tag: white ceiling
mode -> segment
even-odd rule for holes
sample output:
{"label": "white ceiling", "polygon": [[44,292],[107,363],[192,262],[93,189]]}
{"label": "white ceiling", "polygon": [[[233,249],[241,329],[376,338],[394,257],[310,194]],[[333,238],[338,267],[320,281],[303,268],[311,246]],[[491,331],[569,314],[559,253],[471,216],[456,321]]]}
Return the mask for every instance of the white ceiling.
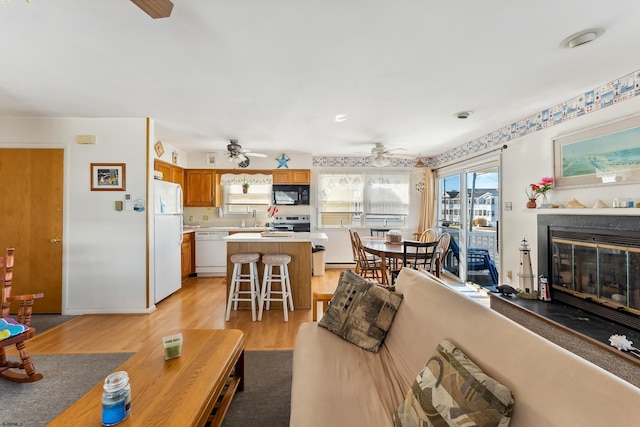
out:
{"label": "white ceiling", "polygon": [[[0,116],[111,117],[152,117],[156,122],[156,138],[185,150],[224,150],[230,138],[238,139],[244,148],[256,151],[281,150],[310,152],[316,155],[351,155],[368,152],[375,141],[431,157],[640,68],[640,7],[637,0],[541,0],[534,2],[506,0],[424,1],[420,0],[175,0],[171,18],[153,20],[128,0],[13,0],[0,4]],[[571,50],[558,47],[561,41],[569,35],[593,26],[605,29],[604,35],[593,43]],[[468,120],[455,119],[454,113],[464,110],[474,111]],[[337,114],[347,114],[347,121],[337,123],[334,119]]]}

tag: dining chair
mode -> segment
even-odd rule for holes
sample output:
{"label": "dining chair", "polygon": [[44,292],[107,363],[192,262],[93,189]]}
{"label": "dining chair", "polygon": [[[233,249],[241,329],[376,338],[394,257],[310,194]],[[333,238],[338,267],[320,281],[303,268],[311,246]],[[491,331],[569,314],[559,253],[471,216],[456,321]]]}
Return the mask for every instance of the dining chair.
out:
{"label": "dining chair", "polygon": [[422,232],[422,233],[418,239],[418,241],[423,242],[430,242],[435,241],[438,239],[437,232],[433,229],[427,229]]}
{"label": "dining chair", "polygon": [[[428,242],[410,241],[403,241],[403,268],[423,269],[433,273],[436,257],[437,259],[437,241]],[[392,286],[394,283],[401,270],[394,270],[392,273]]]}
{"label": "dining chair", "polygon": [[433,273],[438,277],[440,277],[445,260],[450,247],[451,238],[451,234],[448,232],[443,232],[438,238],[437,242],[438,242],[436,249],[437,257],[435,261],[434,269]]}
{"label": "dining chair", "polygon": [[370,236],[373,237],[385,237],[387,233],[390,230],[387,228],[371,228],[370,231]]}
{"label": "dining chair", "polygon": [[377,257],[373,258],[369,256],[372,254],[367,253],[364,248],[360,237],[357,231],[353,230],[353,234],[356,244],[360,268],[358,273],[361,277],[373,279],[383,284],[388,284],[388,279],[382,268],[382,260]]}
{"label": "dining chair", "polygon": [[[0,377],[18,383],[34,382],[43,378],[43,374],[37,373],[25,345],[25,341],[35,336],[35,329],[29,326],[31,318],[33,301],[45,295],[41,293],[28,295],[11,296],[14,261],[14,248],[7,248],[4,256],[0,257],[0,277],[2,281],[2,305],[1,314],[3,325],[0,329],[7,335],[4,339],[0,339]],[[7,360],[4,348],[15,346],[19,354],[20,362]],[[15,319],[10,317],[10,307],[12,301],[17,301],[19,306],[17,315]]]}

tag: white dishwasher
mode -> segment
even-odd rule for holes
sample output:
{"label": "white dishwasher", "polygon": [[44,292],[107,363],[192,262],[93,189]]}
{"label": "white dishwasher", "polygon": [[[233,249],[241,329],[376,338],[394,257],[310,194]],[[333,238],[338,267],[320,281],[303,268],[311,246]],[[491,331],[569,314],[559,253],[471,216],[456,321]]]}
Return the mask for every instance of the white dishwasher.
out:
{"label": "white dishwasher", "polygon": [[199,276],[222,276],[226,275],[227,252],[227,242],[222,239],[230,234],[226,231],[195,231],[195,258],[196,274]]}

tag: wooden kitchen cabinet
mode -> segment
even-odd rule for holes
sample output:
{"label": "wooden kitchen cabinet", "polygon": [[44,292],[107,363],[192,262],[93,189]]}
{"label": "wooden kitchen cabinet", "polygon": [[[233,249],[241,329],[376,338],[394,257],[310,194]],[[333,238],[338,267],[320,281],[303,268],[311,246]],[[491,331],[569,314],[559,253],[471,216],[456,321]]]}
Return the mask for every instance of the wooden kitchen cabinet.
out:
{"label": "wooden kitchen cabinet", "polygon": [[195,243],[193,233],[183,233],[183,241],[181,247],[181,275],[183,281],[195,273]]}
{"label": "wooden kitchen cabinet", "polygon": [[220,206],[220,199],[221,195],[220,186],[220,177],[215,170],[209,169],[188,169],[185,171],[184,202],[184,206],[191,207],[201,207]]}
{"label": "wooden kitchen cabinet", "polygon": [[154,159],[154,170],[162,172],[163,176],[162,180],[179,184],[184,188],[184,169],[180,167],[173,165],[158,159]]}
{"label": "wooden kitchen cabinet", "polygon": [[288,169],[286,170],[273,170],[273,184],[310,184],[310,170],[306,169]]}

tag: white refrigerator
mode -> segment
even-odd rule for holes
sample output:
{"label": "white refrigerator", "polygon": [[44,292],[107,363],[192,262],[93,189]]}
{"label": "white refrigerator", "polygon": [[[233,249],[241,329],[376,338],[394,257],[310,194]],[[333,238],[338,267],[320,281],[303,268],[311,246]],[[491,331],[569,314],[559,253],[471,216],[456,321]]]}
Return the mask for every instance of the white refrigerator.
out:
{"label": "white refrigerator", "polygon": [[154,276],[155,298],[154,303],[157,303],[181,288],[181,251],[183,222],[182,189],[178,184],[158,180],[154,180],[154,211],[155,215],[154,228]]}

